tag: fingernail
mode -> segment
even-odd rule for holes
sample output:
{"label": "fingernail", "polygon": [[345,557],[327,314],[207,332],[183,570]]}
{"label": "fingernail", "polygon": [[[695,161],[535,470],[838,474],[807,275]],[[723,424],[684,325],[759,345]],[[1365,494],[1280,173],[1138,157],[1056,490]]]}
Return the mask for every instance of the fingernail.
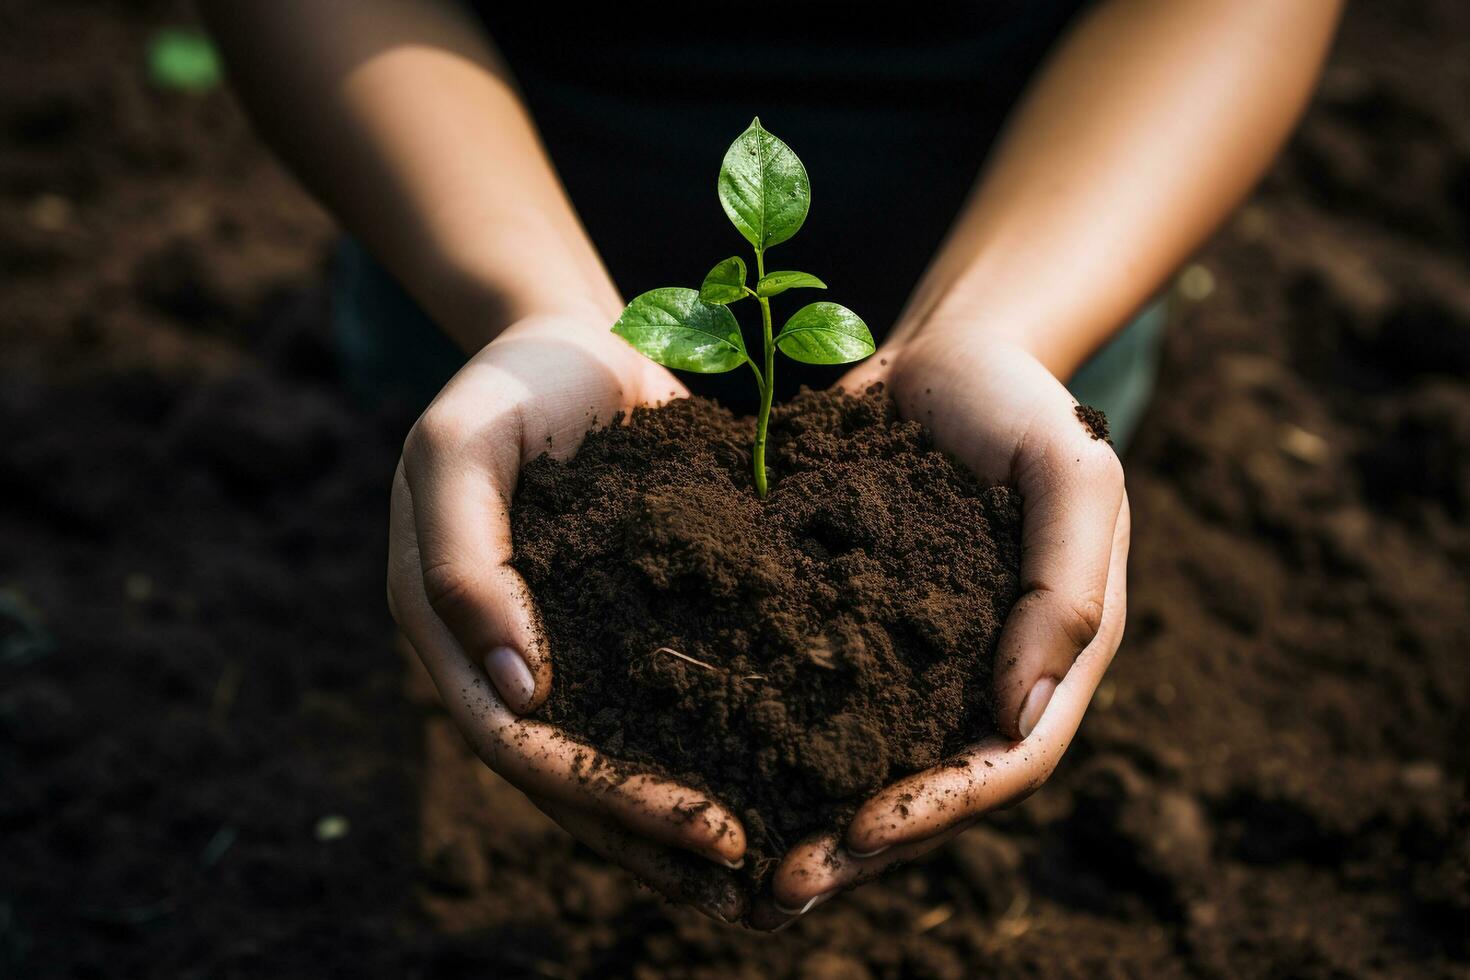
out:
{"label": "fingernail", "polygon": [[511,647],[497,647],[485,657],[484,665],[487,675],[509,708],[519,713],[525,710],[533,695],[535,686],[533,677],[527,665],[520,655]]}
{"label": "fingernail", "polygon": [[740,860],[733,862],[722,859],[719,860],[723,865],[732,870],[739,870],[744,867],[745,860],[742,856]]}
{"label": "fingernail", "polygon": [[802,916],[815,906],[826,900],[836,893],[835,889],[812,896],[800,910],[792,910],[782,905],[778,902],[774,903],[776,908],[784,914],[796,917]]}
{"label": "fingernail", "polygon": [[893,845],[883,845],[875,849],[867,852],[861,852],[848,847],[848,853],[853,856],[859,858],[869,858],[880,854],[889,849]]}
{"label": "fingernail", "polygon": [[1023,740],[1029,736],[1039,722],[1056,689],[1057,683],[1053,677],[1042,677],[1035,683],[1022,704],[1018,720],[1018,731]]}

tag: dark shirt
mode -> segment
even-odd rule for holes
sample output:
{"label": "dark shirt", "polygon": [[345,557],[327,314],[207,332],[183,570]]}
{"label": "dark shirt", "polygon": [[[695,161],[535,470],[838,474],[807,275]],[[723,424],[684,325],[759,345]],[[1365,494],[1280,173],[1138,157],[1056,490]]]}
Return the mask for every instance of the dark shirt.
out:
{"label": "dark shirt", "polygon": [[[475,5],[492,39],[506,58],[576,209],[625,298],[659,286],[697,286],[714,263],[737,253],[753,268],[754,254],[720,209],[715,182],[724,152],[755,116],[803,159],[812,185],[812,209],[796,237],[767,251],[766,270],[795,269],[815,274],[829,285],[827,292],[794,291],[772,301],[776,326],[804,303],[826,298],[854,309],[881,341],[955,217],[998,131],[1032,74],[1081,6],[1083,0],[1043,0],[927,5],[811,2],[721,6],[723,25],[691,4],[611,4],[588,8],[520,0]],[[680,375],[696,393],[713,395],[739,411],[753,411],[756,393],[748,371],[709,376]],[[798,384],[829,385],[843,369],[809,366],[779,358],[777,398],[789,397]],[[754,303],[732,306],[752,340],[756,321]]]}

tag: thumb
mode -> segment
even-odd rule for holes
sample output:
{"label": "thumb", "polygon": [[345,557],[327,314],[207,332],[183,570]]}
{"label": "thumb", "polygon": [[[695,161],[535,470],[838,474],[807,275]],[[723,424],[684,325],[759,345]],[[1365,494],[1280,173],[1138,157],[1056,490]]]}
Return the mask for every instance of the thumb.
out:
{"label": "thumb", "polygon": [[1025,739],[1033,731],[1078,655],[1091,644],[1101,628],[1117,527],[1125,503],[1123,469],[1111,448],[1081,433],[1068,403],[1057,424],[1034,423],[1019,449],[1015,470],[1023,504],[1021,580],[1023,591],[1007,618],[997,645],[996,664],[997,719],[1002,730],[1013,740]]}
{"label": "thumb", "polygon": [[[494,647],[485,657],[483,665],[485,672],[504,702],[518,714],[523,715],[535,710],[544,700],[549,689],[549,682],[542,686],[542,691],[538,697],[537,677],[522,654],[511,646]],[[548,668],[542,673],[550,673]]]}
{"label": "thumb", "polygon": [[[507,707],[520,716],[537,709],[551,692],[552,667],[533,597],[523,578],[511,566],[511,528],[506,498],[490,475],[480,468],[438,465],[414,466],[426,456],[405,453],[403,492],[416,539],[424,593],[433,611],[451,632],[470,661],[483,668]],[[430,459],[444,459],[443,455],[424,454]]]}
{"label": "thumb", "polygon": [[837,382],[835,386],[850,394],[860,395],[874,383],[887,381],[890,374],[890,362],[895,354],[882,348],[847,371]]}
{"label": "thumb", "polygon": [[[432,608],[453,634],[470,659],[482,666],[507,707],[522,716],[539,708],[551,691],[552,669],[530,592],[521,576],[508,566],[494,544],[482,542],[485,549],[482,560],[471,563],[457,558],[426,566],[424,573],[425,593]],[[424,515],[420,512],[420,541],[434,534]]]}

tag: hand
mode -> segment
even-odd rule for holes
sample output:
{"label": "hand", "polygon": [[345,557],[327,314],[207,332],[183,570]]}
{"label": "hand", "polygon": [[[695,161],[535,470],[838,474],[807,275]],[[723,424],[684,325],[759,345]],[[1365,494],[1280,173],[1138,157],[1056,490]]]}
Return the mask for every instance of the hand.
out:
{"label": "hand", "polygon": [[923,420],[938,444],[956,455],[984,482],[1009,484],[1020,492],[1023,506],[1021,595],[1001,630],[996,657],[997,737],[970,746],[951,763],[904,778],[865,802],[842,836],[825,834],[799,843],[783,859],[772,879],[773,902],[764,899],[752,912],[751,924],[770,929],[839,892],[938,846],[990,811],[1020,802],[1048,778],[1077,730],[1083,714],[1121,639],[1125,614],[1130,518],[1121,465],[1108,443],[1094,439],[1073,412],[1077,402],[1040,362],[1019,347],[953,332],[920,334],[901,346],[883,350],[843,378],[843,387],[857,392],[875,381],[886,382],[903,416]]}
{"label": "hand", "polygon": [[526,583],[509,564],[512,552],[509,506],[522,464],[543,451],[570,457],[593,422],[607,423],[617,411],[688,394],[668,371],[644,359],[593,314],[528,317],[508,329],[471,359],[429,406],[408,435],[392,488],[387,600],[394,617],[426,666],[451,717],[478,756],[574,836],[669,896],[729,922],[746,914],[744,893],[731,871],[744,860],[745,834],[734,814],[693,789],[646,774],[620,781],[605,759],[551,725],[520,717],[540,707],[550,690],[554,670]]}

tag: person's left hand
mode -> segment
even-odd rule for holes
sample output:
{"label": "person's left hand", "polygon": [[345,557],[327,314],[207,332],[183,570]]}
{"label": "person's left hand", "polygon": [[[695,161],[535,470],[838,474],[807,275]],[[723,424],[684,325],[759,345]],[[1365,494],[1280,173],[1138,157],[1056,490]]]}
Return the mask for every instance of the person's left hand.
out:
{"label": "person's left hand", "polygon": [[939,446],[955,454],[983,482],[1010,485],[1022,494],[1021,595],[1004,624],[996,655],[997,736],[973,745],[945,764],[890,784],[863,805],[842,835],[820,834],[798,843],[785,855],[771,879],[771,894],[751,909],[751,926],[778,929],[821,902],[947,841],[988,812],[1022,801],[1049,777],[1076,732],[1086,708],[1121,639],[1125,614],[1130,518],[1121,464],[1109,444],[1094,437],[1075,414],[1076,399],[1034,356],[1016,346],[960,333],[934,332],[884,349],[844,377],[842,387],[857,392],[878,381],[886,383],[903,416],[924,421]]}
{"label": "person's left hand", "polygon": [[389,608],[439,691],[448,715],[480,758],[577,839],[670,897],[728,923],[742,920],[749,906],[734,872],[744,861],[745,834],[735,814],[697,789],[647,773],[626,775],[624,766],[534,715],[553,688],[554,658],[525,579],[514,569],[510,507],[523,464],[545,451],[566,459],[575,452],[590,427],[636,407],[688,394],[676,379],[607,329],[614,316],[591,305],[582,313],[531,314],[506,328],[451,379],[409,433],[394,480],[390,509],[387,588]]}

